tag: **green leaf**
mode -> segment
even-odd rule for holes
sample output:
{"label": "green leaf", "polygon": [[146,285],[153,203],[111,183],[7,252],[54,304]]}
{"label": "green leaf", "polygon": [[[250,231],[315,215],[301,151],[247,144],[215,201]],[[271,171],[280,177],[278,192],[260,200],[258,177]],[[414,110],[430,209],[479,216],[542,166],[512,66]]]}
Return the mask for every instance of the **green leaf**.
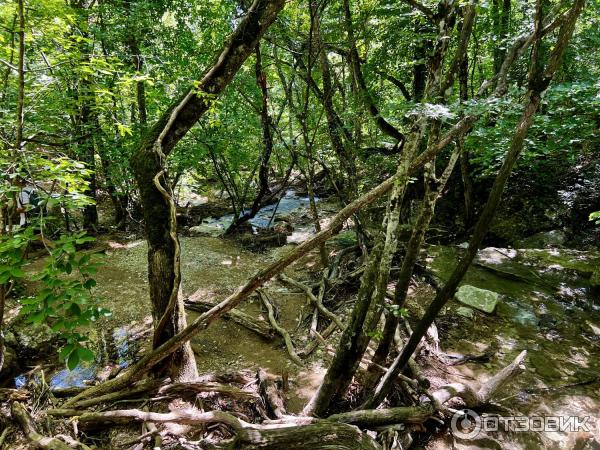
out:
{"label": "green leaf", "polygon": [[90,350],[84,347],[79,347],[77,350],[79,359],[82,361],[93,361],[95,356],[93,352]]}
{"label": "green leaf", "polygon": [[35,313],[30,316],[29,315],[28,321],[31,323],[40,323],[45,319],[46,315],[44,310],[43,310]]}
{"label": "green leaf", "polygon": [[83,244],[87,242],[91,242],[95,241],[95,238],[89,236],[85,236],[77,239],[75,241],[76,244]]}
{"label": "green leaf", "polygon": [[25,272],[22,269],[18,268],[11,268],[10,272],[12,276],[16,278],[20,278],[25,276]]}
{"label": "green leaf", "polygon": [[72,351],[69,355],[67,361],[67,366],[70,371],[74,370],[77,366],[80,360],[79,351]]}
{"label": "green leaf", "polygon": [[74,344],[68,344],[64,346],[59,353],[59,359],[62,361],[66,360],[66,359],[70,353],[74,350],[75,346]]}

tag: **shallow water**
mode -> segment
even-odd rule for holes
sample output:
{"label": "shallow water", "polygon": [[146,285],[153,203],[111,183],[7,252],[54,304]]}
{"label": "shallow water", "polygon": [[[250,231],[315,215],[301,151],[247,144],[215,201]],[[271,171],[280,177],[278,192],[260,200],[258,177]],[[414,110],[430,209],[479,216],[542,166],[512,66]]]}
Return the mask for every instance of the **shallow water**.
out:
{"label": "shallow water", "polygon": [[[477,386],[510,362],[523,349],[528,349],[527,370],[504,387],[497,403],[502,414],[514,413],[531,415],[568,414],[599,416],[600,394],[597,383],[582,386],[562,387],[597,377],[600,367],[600,311],[597,300],[590,294],[589,275],[600,263],[600,253],[565,250],[536,250],[486,249],[479,257],[463,282],[498,292],[502,297],[493,315],[476,312],[471,320],[457,315],[458,302],[451,302],[437,321],[444,353],[477,354],[492,350],[493,356],[489,363],[471,363],[460,366],[426,368],[433,384],[459,380]],[[144,330],[149,331],[152,323],[147,288],[147,248],[144,239],[124,242],[109,241],[105,265],[96,276],[97,284],[94,292],[104,299],[104,306],[113,311],[112,316],[102,319],[89,335],[98,346],[98,362],[69,372],[60,368],[50,377],[50,384],[57,387],[80,386],[105,367],[126,366],[136,353],[149,345],[149,333],[143,340],[136,339]],[[268,342],[234,323],[219,319],[192,340],[200,373],[223,372],[262,367],[277,375],[286,372],[290,375],[291,390],[288,402],[289,412],[299,412],[317,387],[325,371],[318,355],[304,368],[294,366],[280,341]],[[232,240],[209,237],[182,237],[182,275],[184,296],[200,290],[201,297],[219,302],[260,269],[289,250],[289,246],[272,249],[264,253],[253,253],[242,248]],[[485,437],[489,441],[460,442],[452,439],[449,445],[478,448],[568,448],[575,435],[562,433],[497,433]],[[275,281],[266,286],[270,297],[279,308],[280,322],[290,331],[298,347],[303,347],[306,332],[295,333],[299,316],[306,303],[305,297],[287,290]],[[456,247],[430,247],[428,263],[443,281],[450,273],[462,250]],[[288,270],[290,275],[304,279],[306,270],[315,270],[315,259],[313,254]],[[257,299],[252,298],[240,305],[240,309],[262,320],[266,320]],[[422,310],[431,298],[431,292],[412,293],[412,302]],[[429,443],[431,449],[444,441],[439,439]],[[188,321],[194,320],[196,313],[189,312]],[[599,429],[595,425],[592,433],[597,435]]]}
{"label": "shallow water", "polygon": [[[599,440],[597,420],[600,416],[600,385],[597,380],[600,369],[600,307],[589,286],[589,275],[600,263],[600,253],[565,250],[532,250],[487,249],[481,251],[475,265],[470,270],[462,283],[501,293],[501,298],[494,315],[476,313],[472,319],[456,316],[456,308],[461,304],[452,300],[439,320],[447,325],[441,340],[444,352],[474,355],[489,350],[495,354],[488,364],[467,364],[444,369],[445,376],[477,385],[508,364],[523,350],[527,350],[526,371],[512,380],[503,388],[498,405],[500,415],[555,416],[590,416],[590,435],[584,438]],[[576,433],[531,431],[518,433],[483,433],[471,442],[454,441],[454,447],[497,448],[490,438],[501,444],[501,448],[573,448]],[[430,266],[442,279],[446,279],[455,263],[461,250],[453,247],[436,247],[429,250]],[[596,379],[592,384],[567,387],[566,386]],[[439,443],[432,443],[430,448],[436,448]]]}
{"label": "shallow water", "polygon": [[[50,387],[63,388],[84,385],[101,372],[116,366],[127,367],[138,351],[149,346],[149,333],[141,341],[135,336],[151,328],[152,322],[147,279],[147,245],[143,239],[123,243],[107,241],[106,263],[95,277],[97,284],[93,292],[103,300],[103,306],[112,311],[111,316],[101,319],[88,334],[96,349],[97,360],[92,363],[79,365],[75,370],[69,371],[54,357],[58,369],[49,377]],[[244,249],[231,240],[208,237],[181,237],[182,254],[182,287],[185,296],[199,291],[200,297],[212,301],[220,301],[260,269],[291,248],[287,246],[273,249],[265,253],[254,253]],[[295,376],[301,369],[292,363],[283,345],[278,341],[268,342],[252,332],[230,321],[219,319],[192,340],[200,373],[221,373],[245,369],[265,368],[274,374],[290,373],[292,390],[295,385]],[[293,331],[297,328],[299,315],[307,301],[305,295],[292,292],[274,282],[266,289],[278,310],[280,323],[292,333],[298,346],[305,344],[303,333],[295,337]],[[238,308],[261,320],[267,320],[257,298],[250,298]],[[304,402],[292,391],[290,402],[301,406]],[[20,386],[26,382],[25,376],[18,376],[14,383]],[[188,323],[196,318],[198,314],[188,310]]]}
{"label": "shallow water", "polygon": [[[300,209],[308,209],[310,202],[308,197],[299,197],[294,190],[287,190],[284,195],[279,201],[261,208],[258,212],[249,222],[254,228],[268,228],[273,226],[276,218],[282,218]],[[204,224],[225,230],[231,224],[234,219],[234,214],[228,214],[221,217],[207,219],[203,221]],[[315,197],[315,202],[319,202],[319,198]],[[243,213],[250,213],[249,209]]]}

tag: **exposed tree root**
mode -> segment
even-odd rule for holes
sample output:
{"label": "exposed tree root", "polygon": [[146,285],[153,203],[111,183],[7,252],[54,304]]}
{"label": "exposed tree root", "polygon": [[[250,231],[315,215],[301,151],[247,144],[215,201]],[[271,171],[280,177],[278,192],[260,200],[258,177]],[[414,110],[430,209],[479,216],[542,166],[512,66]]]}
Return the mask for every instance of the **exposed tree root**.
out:
{"label": "exposed tree root", "polygon": [[0,435],[0,449],[4,448],[3,446],[6,439],[9,434],[12,430],[13,429],[12,426],[5,426],[5,427]]}
{"label": "exposed tree root", "polygon": [[[26,437],[31,443],[34,448],[46,450],[72,450],[72,448],[64,442],[57,438],[44,436],[38,433],[29,414],[21,403],[17,402],[13,402],[11,409],[11,414],[13,418],[19,425],[22,429]],[[81,443],[79,448],[86,449],[90,448],[82,444]]]}
{"label": "exposed tree root", "polygon": [[165,385],[158,389],[158,395],[179,396],[183,397],[190,396],[195,396],[201,393],[216,393],[223,396],[240,400],[250,400],[257,399],[258,395],[254,392],[245,390],[234,386],[230,386],[218,383],[210,382],[202,382],[191,381],[187,382],[179,382]]}
{"label": "exposed tree root", "polygon": [[322,342],[322,339],[325,339],[331,335],[335,330],[337,326],[333,321],[328,327],[319,334],[320,338],[316,338],[311,341],[304,349],[297,352],[304,358],[308,357],[311,353],[315,351]]}
{"label": "exposed tree root", "polygon": [[275,383],[263,369],[258,369],[257,376],[259,386],[259,390],[272,414],[276,418],[281,419],[286,413],[283,399]]}
{"label": "exposed tree root", "polygon": [[[461,383],[448,384],[421,398],[420,403],[412,406],[403,406],[372,410],[366,409],[334,414],[322,419],[305,416],[287,416],[279,391],[272,379],[263,369],[259,370],[257,374],[259,388],[275,419],[255,424],[224,411],[203,412],[192,408],[178,409],[167,413],[151,412],[135,409],[96,412],[79,409],[50,409],[46,413],[53,417],[73,417],[81,429],[97,429],[110,425],[125,425],[137,422],[159,424],[174,423],[182,425],[207,427],[219,425],[235,436],[232,442],[235,448],[248,449],[303,449],[307,448],[324,449],[380,449],[380,445],[360,429],[378,430],[401,423],[410,424],[422,423],[437,413],[445,411],[444,404],[453,398],[460,397],[468,408],[482,407],[493,398],[503,384],[511,379],[522,370],[527,351],[523,351],[507,366],[492,377],[478,389]],[[254,400],[258,394],[227,386],[199,383],[178,383],[162,386],[158,394],[206,391],[237,395]],[[146,439],[156,434],[147,432],[136,440]],[[37,447],[65,449],[69,447],[60,441],[59,447]],[[26,432],[32,441],[41,436]],[[403,376],[400,381],[410,381],[411,386],[416,387],[414,380],[405,380]],[[26,418],[25,430],[33,426]],[[23,407],[15,402],[16,408],[24,411]]]}
{"label": "exposed tree root", "polygon": [[84,400],[78,403],[78,407],[84,408],[103,403],[108,403],[149,393],[157,389],[164,382],[163,380],[149,379],[129,388],[104,395]]}
{"label": "exposed tree root", "polygon": [[280,325],[276,320],[273,307],[271,303],[263,290],[258,290],[258,293],[263,303],[267,309],[269,321],[272,327],[281,335],[285,342],[286,347],[292,361],[301,366],[304,365],[302,361],[299,357],[296,352],[291,338],[287,330]]}

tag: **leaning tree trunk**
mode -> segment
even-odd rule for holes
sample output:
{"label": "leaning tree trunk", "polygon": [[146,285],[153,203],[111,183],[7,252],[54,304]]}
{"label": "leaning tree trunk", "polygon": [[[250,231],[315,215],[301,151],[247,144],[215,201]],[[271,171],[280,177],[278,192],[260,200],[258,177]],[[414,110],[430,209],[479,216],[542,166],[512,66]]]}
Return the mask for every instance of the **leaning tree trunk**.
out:
{"label": "leaning tree trunk", "polygon": [[529,80],[528,100],[515,129],[510,146],[490,192],[487,202],[476,225],[466,253],[457,265],[445,285],[437,294],[402,350],[379,383],[372,396],[363,404],[361,408],[373,408],[380,404],[390,390],[393,382],[409,361],[427,330],[441,309],[454,294],[459,284],[466,273],[480,246],[490,225],[513,167],[519,156],[529,129],[532,124],[543,94],[548,87],[561,61],[573,33],[576,21],[582,11],[585,0],[576,0],[561,26],[557,40],[546,67],[542,63],[541,47],[543,34],[543,23],[540,2],[538,1],[536,23],[536,27]]}
{"label": "leaning tree trunk", "polygon": [[[153,346],[157,348],[187,326],[186,322],[183,301],[180,295],[180,254],[177,234],[173,199],[165,170],[166,158],[179,141],[208,109],[214,100],[225,88],[250,54],[284,5],[284,0],[255,0],[247,15],[237,28],[216,62],[195,87],[191,89],[171,107],[149,131],[132,157],[131,163],[139,189],[144,212],[145,228],[148,245],[148,273],[153,316],[155,327]],[[170,357],[169,365],[172,376],[176,378],[189,378],[196,374],[195,360],[189,342]]]}
{"label": "leaning tree trunk", "polygon": [[376,326],[382,313],[382,305],[387,287],[392,260],[397,248],[397,233],[400,217],[400,211],[405,191],[410,179],[408,175],[412,158],[416,152],[422,132],[421,122],[402,156],[397,172],[397,177],[388,202],[386,217],[377,243],[369,258],[362,278],[357,300],[353,308],[349,324],[343,333],[330,366],[321,385],[305,409],[306,414],[322,417],[327,414],[333,404],[343,396],[348,388],[371,339],[371,332]]}
{"label": "leaning tree trunk", "polygon": [[263,68],[261,53],[259,43],[255,50],[256,61],[255,66],[256,81],[261,93],[261,109],[260,113],[263,139],[263,147],[260,159],[259,174],[258,173],[259,188],[258,192],[249,211],[248,212],[240,211],[240,216],[233,221],[226,231],[228,235],[245,223],[255,217],[262,207],[274,199],[269,187],[269,163],[271,155],[273,151],[273,138],[272,134],[273,122],[269,112],[269,105],[268,90],[266,74]]}

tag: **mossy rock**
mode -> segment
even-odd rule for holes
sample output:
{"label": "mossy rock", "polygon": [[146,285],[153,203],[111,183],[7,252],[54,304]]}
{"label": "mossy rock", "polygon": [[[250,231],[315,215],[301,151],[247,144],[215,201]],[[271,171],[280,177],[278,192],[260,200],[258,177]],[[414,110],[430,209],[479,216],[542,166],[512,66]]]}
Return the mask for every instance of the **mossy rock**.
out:
{"label": "mossy rock", "polygon": [[489,314],[494,312],[500,296],[498,293],[468,285],[462,285],[455,294],[455,297],[459,302],[476,309]]}
{"label": "mossy rock", "polygon": [[339,233],[335,237],[330,238],[328,242],[336,246],[341,247],[349,247],[357,245],[358,241],[357,236],[355,231],[347,230]]}
{"label": "mossy rock", "polygon": [[567,239],[566,233],[561,230],[552,230],[550,231],[537,233],[531,236],[516,242],[515,244],[517,248],[526,249],[537,249],[563,247]]}

